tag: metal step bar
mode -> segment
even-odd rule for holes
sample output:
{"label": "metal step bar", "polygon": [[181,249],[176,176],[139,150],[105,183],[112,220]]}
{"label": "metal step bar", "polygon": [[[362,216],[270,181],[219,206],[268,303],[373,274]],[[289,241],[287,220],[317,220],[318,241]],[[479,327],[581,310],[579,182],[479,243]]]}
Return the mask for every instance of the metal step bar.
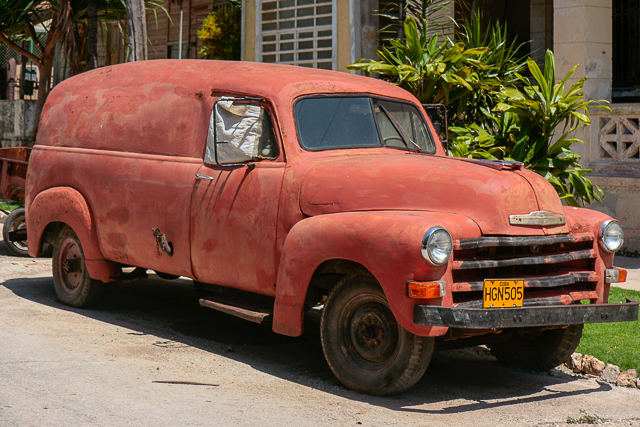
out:
{"label": "metal step bar", "polygon": [[228,303],[201,298],[199,300],[199,304],[204,307],[210,308],[228,314],[256,323],[260,324],[267,320],[271,320],[272,313],[268,311],[258,311],[251,309],[228,304]]}

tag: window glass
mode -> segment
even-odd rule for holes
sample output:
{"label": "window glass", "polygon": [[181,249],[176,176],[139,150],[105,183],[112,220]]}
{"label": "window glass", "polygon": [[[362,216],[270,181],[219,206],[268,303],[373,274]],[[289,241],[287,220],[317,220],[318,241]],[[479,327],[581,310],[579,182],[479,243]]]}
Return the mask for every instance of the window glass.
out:
{"label": "window glass", "polygon": [[313,149],[337,147],[370,146],[379,146],[380,144],[370,104],[369,98],[358,98],[354,97],[346,98],[326,97],[328,98],[307,98],[298,101],[295,106],[298,129],[301,142],[305,148]]}
{"label": "window glass", "polygon": [[[431,153],[435,152],[435,146],[432,139],[425,122],[418,110],[412,104],[375,99],[373,102],[376,119],[378,123],[383,140],[386,146],[397,148],[407,148],[411,150],[417,150],[416,144],[420,148],[420,151]],[[402,141],[405,137],[409,141]],[[399,125],[400,133],[396,128]],[[404,144],[408,142],[408,147]],[[392,121],[387,115],[391,116]]]}
{"label": "window glass", "polygon": [[365,97],[318,97],[300,99],[295,104],[295,116],[300,142],[304,148],[315,150],[321,149],[384,146],[392,148],[429,153],[435,153],[435,145],[422,115],[414,105],[404,102],[391,101]]}

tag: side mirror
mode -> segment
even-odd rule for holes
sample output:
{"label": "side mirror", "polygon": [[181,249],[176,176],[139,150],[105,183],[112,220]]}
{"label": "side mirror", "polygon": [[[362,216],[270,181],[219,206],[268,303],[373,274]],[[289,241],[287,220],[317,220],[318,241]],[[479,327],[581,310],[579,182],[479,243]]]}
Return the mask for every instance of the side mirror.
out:
{"label": "side mirror", "polygon": [[435,129],[438,134],[441,141],[445,147],[448,152],[449,148],[448,125],[447,108],[442,104],[422,104],[426,112],[433,124]]}
{"label": "side mirror", "polygon": [[259,105],[254,101],[263,101],[244,98],[220,98],[214,105],[209,127],[205,157],[205,163],[226,166],[236,166],[257,160],[277,158],[277,147],[268,112],[263,106]]}

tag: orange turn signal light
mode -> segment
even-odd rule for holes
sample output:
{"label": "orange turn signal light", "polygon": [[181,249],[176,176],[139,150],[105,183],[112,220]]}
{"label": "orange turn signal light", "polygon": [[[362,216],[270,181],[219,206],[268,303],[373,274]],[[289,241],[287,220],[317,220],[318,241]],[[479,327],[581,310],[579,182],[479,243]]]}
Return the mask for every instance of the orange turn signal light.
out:
{"label": "orange turn signal light", "polygon": [[443,281],[434,281],[424,282],[408,281],[408,295],[410,298],[421,299],[429,299],[438,298],[446,295],[446,283]]}
{"label": "orange turn signal light", "polygon": [[620,268],[616,268],[614,269],[618,271],[618,283],[621,283],[626,282],[627,276],[627,270]]}

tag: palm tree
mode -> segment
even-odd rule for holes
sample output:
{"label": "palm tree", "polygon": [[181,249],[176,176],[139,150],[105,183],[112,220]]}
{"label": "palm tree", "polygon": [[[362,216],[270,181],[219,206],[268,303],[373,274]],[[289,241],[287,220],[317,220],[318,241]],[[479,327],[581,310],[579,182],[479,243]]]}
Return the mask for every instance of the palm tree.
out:
{"label": "palm tree", "polygon": [[[68,46],[74,38],[73,33],[73,22],[74,14],[69,0],[1,0],[0,5],[0,41],[15,51],[32,60],[38,67],[39,75],[38,100],[36,106],[36,129],[39,122],[39,117],[50,90],[49,80],[50,81],[55,54],[55,47],[58,42]],[[28,38],[32,41],[40,52],[40,56],[22,48],[20,44],[16,43],[16,38]],[[36,32],[35,26],[44,26],[47,35],[44,41],[39,39]]]}
{"label": "palm tree", "polygon": [[[123,0],[0,0],[0,41],[15,51],[30,59],[37,65],[39,73],[38,99],[36,105],[36,130],[43,106],[50,91],[50,84],[57,43],[62,43],[64,54],[69,62],[70,74],[75,74],[83,71],[82,63],[87,56],[86,45],[90,44],[88,66],[97,66],[97,21],[123,21],[126,15],[126,7]],[[161,0],[144,0],[144,5],[147,10],[158,8],[166,12]],[[22,39],[30,39],[40,53],[35,53],[22,48],[18,42]],[[39,40],[35,27],[42,27],[46,32],[46,40]]]}

